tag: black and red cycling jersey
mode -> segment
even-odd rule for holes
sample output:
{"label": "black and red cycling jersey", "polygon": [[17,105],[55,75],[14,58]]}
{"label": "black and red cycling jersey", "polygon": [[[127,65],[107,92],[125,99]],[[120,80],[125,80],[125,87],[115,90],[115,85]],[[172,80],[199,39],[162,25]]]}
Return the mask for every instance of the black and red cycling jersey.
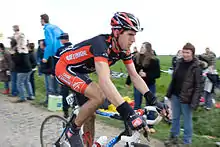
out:
{"label": "black and red cycling jersey", "polygon": [[100,62],[100,61],[108,63],[109,65],[110,66],[114,64],[119,60],[123,60],[124,64],[129,64],[133,62],[130,50],[121,50],[114,48],[113,47],[113,40],[111,35],[99,35],[97,36],[92,38],[75,45],[71,45],[65,48],[65,49],[58,53],[56,55],[60,57],[60,58],[56,66],[55,72],[57,77],[60,82],[69,86],[74,90],[78,92],[83,93],[86,87],[91,81],[88,77],[83,75],[86,74],[91,73],[95,71],[95,62]]}

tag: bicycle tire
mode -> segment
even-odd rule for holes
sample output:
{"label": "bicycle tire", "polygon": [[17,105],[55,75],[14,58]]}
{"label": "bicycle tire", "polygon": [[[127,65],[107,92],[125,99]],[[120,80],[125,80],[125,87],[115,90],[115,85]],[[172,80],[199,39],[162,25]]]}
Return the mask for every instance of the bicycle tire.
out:
{"label": "bicycle tire", "polygon": [[46,117],[42,123],[41,125],[40,132],[40,137],[41,147],[47,147],[45,146],[44,145],[43,138],[43,134],[44,126],[46,123],[47,122],[51,119],[54,118],[60,119],[61,121],[65,122],[65,126],[68,122],[68,121],[62,117],[58,115],[51,115],[47,117]]}

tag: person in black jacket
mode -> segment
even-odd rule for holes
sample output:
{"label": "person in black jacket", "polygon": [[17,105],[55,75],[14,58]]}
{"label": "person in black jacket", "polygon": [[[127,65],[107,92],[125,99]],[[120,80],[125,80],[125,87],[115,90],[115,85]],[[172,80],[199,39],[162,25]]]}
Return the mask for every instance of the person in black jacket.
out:
{"label": "person in black jacket", "polygon": [[[26,80],[26,85],[28,85],[28,80],[29,78],[32,87],[33,95],[34,97],[35,95],[35,85],[34,74],[36,70],[36,67],[37,63],[34,50],[35,46],[34,43],[30,43],[28,44],[29,54],[29,59],[31,64],[32,70],[32,71],[28,77],[27,82]],[[32,99],[30,98],[27,99],[33,100],[33,97]]]}
{"label": "person in black jacket", "polygon": [[[150,43],[148,42],[144,42],[142,45],[140,52],[135,55],[134,60],[135,67],[137,71],[142,78],[145,82],[149,88],[151,92],[155,95],[156,95],[156,79],[160,77],[160,66],[159,59],[157,59]],[[134,90],[134,94],[135,104],[134,109],[138,109],[141,108],[142,100],[142,95],[135,87]],[[148,119],[154,119],[154,114],[150,112],[150,114],[148,117]],[[153,126],[149,126],[151,134],[152,133],[156,132],[155,131],[153,128]],[[147,103],[146,101],[146,105],[148,105]]]}
{"label": "person in black jacket", "polygon": [[189,147],[192,142],[193,126],[192,119],[192,115],[193,111],[197,108],[199,104],[199,100],[202,94],[203,88],[202,89],[203,85],[202,72],[199,62],[199,61],[195,56],[195,47],[190,43],[186,43],[183,47],[182,51],[183,55],[183,58],[178,61],[175,69],[172,75],[172,79],[166,95],[170,100],[171,101],[172,115],[172,126],[170,132],[170,136],[169,140],[165,141],[165,146],[170,147],[170,146],[178,144],[178,139],[180,132],[180,121],[181,115],[183,115],[184,125],[183,123],[184,128],[183,143],[185,147]]}
{"label": "person in black jacket", "polygon": [[48,102],[49,93],[50,95],[53,92],[51,76],[52,74],[52,65],[51,56],[46,63],[43,63],[42,61],[44,54],[44,50],[46,45],[44,39],[40,40],[39,41],[39,47],[37,51],[37,59],[39,72],[40,74],[44,74],[45,80],[46,97],[45,101],[41,103],[46,106],[47,106]]}
{"label": "person in black jacket", "polygon": [[[58,39],[60,39],[60,40],[63,45],[64,46],[60,47],[56,53],[55,57],[54,55],[55,66],[58,61],[60,57],[59,54],[64,51],[71,47],[72,45],[71,41],[70,43],[69,41],[69,37],[67,33],[62,33]],[[63,99],[63,106],[64,118],[68,118],[69,116],[68,112],[69,106],[66,100],[66,98],[69,94],[69,89],[70,89],[69,87],[65,85],[61,85],[61,94],[63,98],[62,101]],[[53,74],[55,74],[55,70],[53,70]]]}

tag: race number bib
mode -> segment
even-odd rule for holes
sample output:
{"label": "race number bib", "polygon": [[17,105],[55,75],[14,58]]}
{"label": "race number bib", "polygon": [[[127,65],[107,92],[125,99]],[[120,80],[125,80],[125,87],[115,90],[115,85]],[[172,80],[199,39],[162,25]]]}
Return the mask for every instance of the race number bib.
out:
{"label": "race number bib", "polygon": [[73,105],[74,101],[74,99],[73,94],[68,95],[66,98],[66,102],[67,100],[68,105]]}

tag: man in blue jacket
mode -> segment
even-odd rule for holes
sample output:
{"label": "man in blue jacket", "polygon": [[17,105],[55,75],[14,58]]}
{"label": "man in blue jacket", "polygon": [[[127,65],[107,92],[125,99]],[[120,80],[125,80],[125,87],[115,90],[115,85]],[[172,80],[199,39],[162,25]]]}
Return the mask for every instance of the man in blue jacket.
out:
{"label": "man in blue jacket", "polygon": [[[57,26],[49,23],[49,16],[47,14],[43,14],[39,17],[41,17],[41,23],[43,27],[44,25],[44,29],[45,41],[46,47],[44,51],[44,56],[42,60],[43,63],[46,63],[48,61],[49,57],[52,57],[52,69],[56,68],[55,67],[55,65],[53,55],[54,57],[57,51],[62,45],[59,39],[56,39],[64,32]],[[58,85],[58,84],[55,78],[52,79],[53,87],[53,94],[59,94]]]}
{"label": "man in blue jacket", "polygon": [[48,62],[47,61],[50,56],[54,56],[55,55],[57,51],[62,45],[60,41],[60,40],[57,39],[63,32],[60,28],[55,25],[49,23],[49,16],[47,14],[43,14],[39,17],[41,17],[41,23],[43,27],[44,25],[44,31],[46,47],[45,49],[44,58],[43,57],[44,62]]}

